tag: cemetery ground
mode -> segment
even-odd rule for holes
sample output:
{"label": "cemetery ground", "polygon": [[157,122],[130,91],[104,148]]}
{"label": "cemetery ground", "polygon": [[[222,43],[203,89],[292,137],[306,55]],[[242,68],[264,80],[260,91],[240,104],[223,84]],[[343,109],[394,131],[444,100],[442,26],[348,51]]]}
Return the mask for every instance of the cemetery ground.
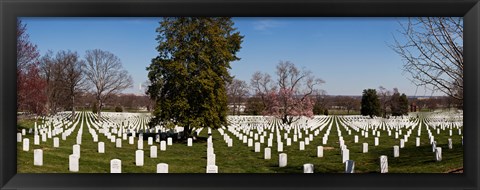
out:
{"label": "cemetery ground", "polygon": [[[393,146],[399,145],[400,140],[407,131],[403,130],[404,134],[395,139],[393,132],[389,137],[386,131],[380,130],[379,145],[374,147],[375,137],[370,129],[368,137],[363,137],[361,133],[354,130],[349,135],[344,120],[341,116],[324,116],[326,127],[319,131],[303,150],[299,150],[300,138],[296,142],[292,140],[290,147],[285,144],[284,133],[280,134],[283,141],[283,152],[277,152],[277,139],[273,139],[271,149],[271,159],[264,159],[264,151],[267,146],[267,137],[261,145],[260,152],[254,152],[255,146],[250,147],[226,128],[222,130],[230,136],[233,142],[233,146],[229,148],[219,130],[212,130],[213,147],[216,157],[215,164],[218,168],[218,173],[303,173],[303,165],[309,163],[314,164],[314,173],[345,173],[345,165],[342,161],[341,149],[338,136],[340,132],[350,152],[349,159],[355,161],[354,173],[380,173],[380,156],[385,154],[388,158],[388,173],[443,173],[463,168],[463,154],[462,137],[455,128],[451,137],[448,130],[441,130],[438,135],[436,130],[431,129],[438,147],[442,147],[442,161],[436,161],[424,121],[419,122],[421,127],[420,146],[416,147],[417,127],[413,130],[404,147],[400,149],[399,157],[394,157]],[[165,151],[159,150],[160,143],[154,141],[153,145],[157,146],[158,158],[150,158],[150,146],[145,135],[143,143],[144,159],[144,166],[135,166],[135,151],[139,149],[137,145],[138,133],[132,145],[128,140],[122,140],[122,148],[117,148],[115,143],[98,131],[98,142],[105,142],[105,153],[98,153],[98,143],[94,142],[87,126],[93,123],[91,112],[79,112],[78,122],[70,136],[63,140],[60,133],[51,138],[41,139],[39,145],[34,145],[34,134],[28,131],[35,126],[32,120],[20,120],[17,125],[17,130],[20,134],[24,128],[27,133],[21,138],[29,138],[29,151],[23,151],[22,142],[17,142],[17,173],[74,173],[69,171],[69,157],[72,153],[72,146],[77,144],[76,136],[81,128],[82,130],[80,150],[79,169],[78,173],[110,173],[110,159],[121,159],[121,173],[156,173],[158,163],[168,163],[168,173],[205,173],[207,162],[207,141],[208,133],[206,128],[200,131],[197,140],[193,142],[193,146],[189,147],[186,141],[176,142],[166,147]],[[34,149],[43,149],[43,166],[34,166]],[[288,162],[286,167],[279,167],[279,153],[287,153]],[[328,127],[331,129],[327,143],[323,144],[322,139]],[[324,146],[323,157],[317,157],[317,146]],[[53,137],[60,137],[58,147],[53,147]],[[364,143],[368,143],[368,153],[362,153]],[[449,150],[448,143],[450,137],[454,146]],[[274,130],[273,136],[277,137],[278,130]],[[353,142],[356,134],[358,138],[358,143]],[[303,138],[308,137],[301,129],[300,132],[304,134]],[[293,133],[288,135],[291,139]]]}

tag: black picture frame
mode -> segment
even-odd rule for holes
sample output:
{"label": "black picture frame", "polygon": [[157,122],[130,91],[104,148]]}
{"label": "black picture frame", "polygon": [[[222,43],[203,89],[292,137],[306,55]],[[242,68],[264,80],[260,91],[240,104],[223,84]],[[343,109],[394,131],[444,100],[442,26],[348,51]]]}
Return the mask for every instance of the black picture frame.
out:
{"label": "black picture frame", "polygon": [[[135,0],[100,1],[84,0],[0,0],[0,25],[1,31],[0,40],[1,46],[0,85],[0,189],[7,189],[343,189],[457,189],[468,190],[479,189],[479,129],[479,89],[480,69],[479,65],[480,7],[478,0],[303,0]],[[169,174],[165,175],[151,174],[16,174],[16,166],[16,65],[16,17],[56,17],[58,16],[74,17],[79,16],[112,17],[201,16],[230,16],[309,17],[314,16],[357,17],[426,16],[457,16],[464,17],[464,127],[464,173],[460,174],[317,174],[310,175],[300,174]]]}

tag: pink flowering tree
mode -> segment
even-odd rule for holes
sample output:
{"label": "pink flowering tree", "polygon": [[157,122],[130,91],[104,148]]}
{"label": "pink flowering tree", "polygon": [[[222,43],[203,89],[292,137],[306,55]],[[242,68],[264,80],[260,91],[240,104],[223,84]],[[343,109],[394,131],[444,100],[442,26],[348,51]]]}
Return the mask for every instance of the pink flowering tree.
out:
{"label": "pink flowering tree", "polygon": [[283,123],[289,125],[301,118],[302,116],[309,117],[313,117],[313,108],[314,102],[312,97],[320,90],[316,87],[325,82],[322,80],[314,77],[311,72],[306,70],[300,71],[293,63],[286,61],[288,62],[281,62],[277,65],[277,69],[276,73],[278,78],[275,83],[268,74],[261,74],[258,72],[253,75],[251,82],[252,88],[254,89],[257,96],[260,96],[263,101],[265,109],[262,114],[274,116],[282,120]]}

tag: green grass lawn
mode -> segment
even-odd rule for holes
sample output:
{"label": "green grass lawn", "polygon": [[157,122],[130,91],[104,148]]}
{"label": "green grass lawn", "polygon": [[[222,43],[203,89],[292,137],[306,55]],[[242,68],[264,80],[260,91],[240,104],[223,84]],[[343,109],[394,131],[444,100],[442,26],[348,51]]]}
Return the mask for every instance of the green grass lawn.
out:
{"label": "green grass lawn", "polygon": [[[437,142],[437,147],[442,147],[443,160],[439,162],[435,161],[435,156],[429,143],[426,129],[422,125],[421,147],[415,147],[416,128],[412,133],[404,148],[400,150],[400,157],[393,158],[393,146],[399,144],[399,139],[394,139],[394,131],[390,137],[386,131],[381,131],[380,146],[374,146],[374,138],[370,131],[369,138],[365,138],[353,130],[350,136],[343,127],[340,127],[345,143],[350,151],[350,159],[355,161],[355,173],[378,173],[380,169],[379,156],[384,155],[388,156],[389,173],[441,173],[463,167],[463,149],[460,137],[455,129],[452,137],[448,136],[448,131],[444,131],[439,135],[432,131]],[[271,151],[273,157],[269,160],[263,159],[268,135],[262,145],[260,153],[254,153],[254,147],[249,147],[229,132],[225,130],[233,140],[233,147],[228,147],[223,138],[217,130],[213,130],[213,144],[219,173],[303,173],[303,164],[310,163],[314,165],[316,173],[343,173],[345,167],[341,160],[340,148],[338,142],[336,121],[332,118],[333,125],[331,129],[327,145],[322,145],[322,139],[327,127],[306,146],[304,151],[299,151],[299,141],[293,142],[291,146],[287,146],[284,139],[284,151],[288,156],[288,167],[278,167],[278,154],[275,133]],[[79,173],[110,173],[110,160],[117,158],[122,160],[122,173],[155,173],[157,163],[168,163],[170,173],[205,173],[207,161],[207,132],[205,128],[199,135],[199,139],[195,141],[192,147],[187,147],[186,142],[175,142],[172,146],[168,146],[166,151],[159,151],[160,144],[153,142],[157,146],[158,158],[150,158],[150,147],[144,139],[144,166],[135,166],[135,152],[137,148],[137,137],[134,144],[130,145],[127,140],[122,141],[122,148],[115,148],[115,143],[111,143],[108,139],[97,131],[100,141],[105,142],[105,154],[97,153],[97,146],[84,123],[82,140]],[[64,141],[60,137],[60,148],[53,148],[53,138],[33,146],[33,134],[27,134],[24,138],[30,138],[30,150],[26,152],[22,150],[22,143],[17,143],[17,173],[70,173],[68,169],[69,156],[72,152],[72,147],[76,142],[76,136],[80,127],[80,122],[74,132]],[[33,149],[43,149],[43,166],[33,166]],[[21,121],[17,127],[19,129],[33,127],[33,121]],[[316,157],[317,146],[325,146],[324,157],[320,158]],[[362,153],[362,142],[368,142],[368,153]],[[448,149],[447,138],[453,138],[453,150]],[[359,135],[359,142],[354,144],[354,135]],[[81,118],[85,122],[85,117]]]}

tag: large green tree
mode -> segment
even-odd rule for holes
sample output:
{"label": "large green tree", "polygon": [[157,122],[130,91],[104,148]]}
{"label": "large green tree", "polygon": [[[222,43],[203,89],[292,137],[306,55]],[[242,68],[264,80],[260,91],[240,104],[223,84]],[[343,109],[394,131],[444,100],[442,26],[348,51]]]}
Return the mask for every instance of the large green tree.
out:
{"label": "large green tree", "polygon": [[365,89],[363,92],[362,96],[361,105],[361,114],[365,116],[369,115],[372,119],[373,117],[374,116],[379,116],[380,114],[380,102],[377,93],[375,89]]}
{"label": "large green tree", "polygon": [[228,72],[231,62],[239,59],[235,54],[240,50],[243,37],[233,26],[234,24],[231,18],[223,17],[167,17],[162,19],[157,29],[158,35],[157,40],[159,44],[157,48],[159,55],[153,59],[151,64],[147,69],[150,83],[147,92],[155,102],[155,108],[150,124],[150,128],[157,125],[170,126],[179,126],[184,127],[184,138],[189,137],[193,128],[204,127],[218,128],[227,124],[227,93],[225,84],[233,79]]}

